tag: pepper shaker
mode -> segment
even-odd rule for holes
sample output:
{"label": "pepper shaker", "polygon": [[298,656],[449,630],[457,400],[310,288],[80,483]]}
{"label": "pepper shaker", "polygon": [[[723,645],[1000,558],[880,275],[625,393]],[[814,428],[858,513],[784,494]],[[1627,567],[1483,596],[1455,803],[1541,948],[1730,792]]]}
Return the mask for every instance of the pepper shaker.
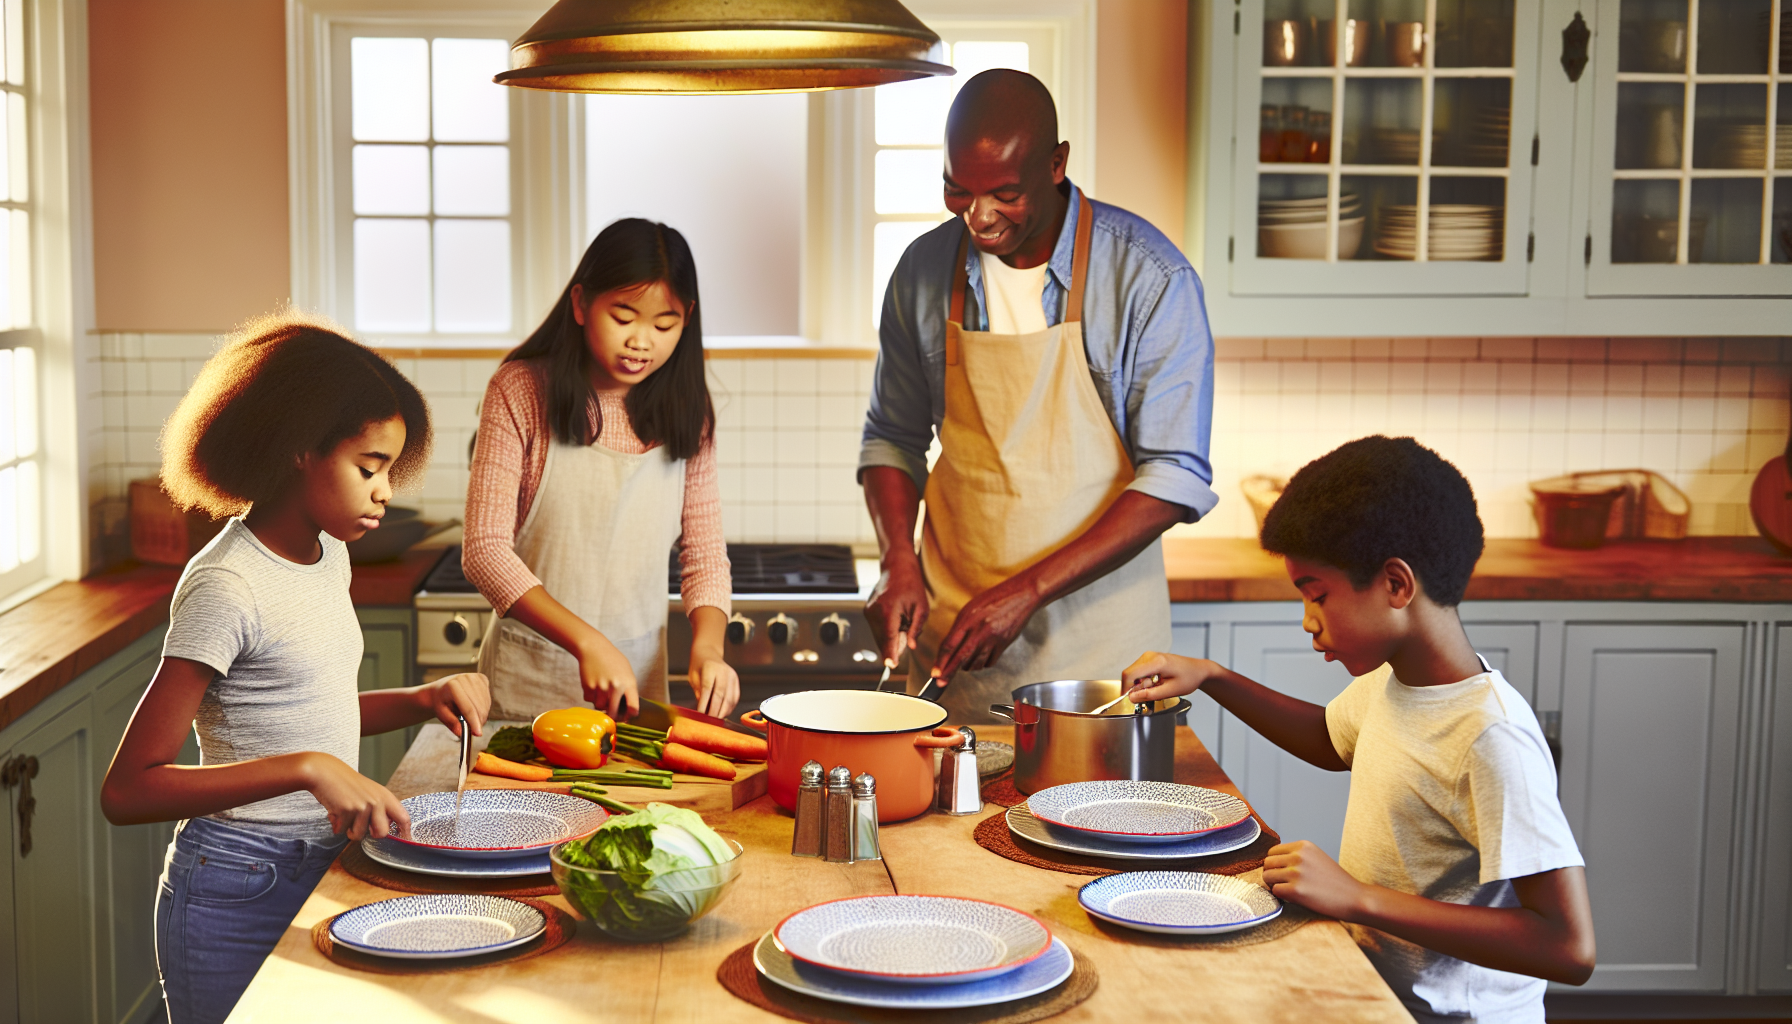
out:
{"label": "pepper shaker", "polygon": [[850,770],[843,766],[836,766],[828,772],[824,799],[823,828],[824,841],[823,846],[824,860],[831,862],[848,862],[852,861],[853,805]]}
{"label": "pepper shaker", "polygon": [[856,861],[881,860],[878,831],[878,814],[875,790],[877,780],[869,773],[862,773],[853,780],[854,833],[852,859]]}
{"label": "pepper shaker", "polygon": [[959,745],[944,752],[938,782],[936,806],[940,812],[951,815],[967,815],[979,813],[983,808],[980,789],[980,776],[978,771],[975,732],[969,727],[960,726],[958,730],[961,738]]}
{"label": "pepper shaker", "polygon": [[819,762],[812,760],[801,767],[799,775],[799,787],[796,804],[792,854],[796,856],[819,857],[823,855],[824,809],[823,778],[823,767]]}

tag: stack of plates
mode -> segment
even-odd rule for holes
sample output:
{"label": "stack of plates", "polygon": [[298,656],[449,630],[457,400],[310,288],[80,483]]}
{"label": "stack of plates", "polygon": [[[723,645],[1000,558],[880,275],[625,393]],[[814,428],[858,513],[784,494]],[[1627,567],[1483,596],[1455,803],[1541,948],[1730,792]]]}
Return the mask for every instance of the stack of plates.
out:
{"label": "stack of plates", "polygon": [[[1467,204],[1432,204],[1430,210],[1428,258],[1432,260],[1481,260],[1498,259],[1501,252],[1503,207]],[[1391,205],[1382,208],[1379,227],[1374,243],[1375,252],[1397,259],[1416,259],[1417,237],[1417,207],[1413,205]]]}
{"label": "stack of plates", "polygon": [[[1716,168],[1758,170],[1766,166],[1766,124],[1750,123],[1746,124],[1721,124],[1716,127],[1716,136],[1712,150],[1712,163]],[[1792,168],[1792,124],[1775,125],[1775,168],[1783,170]]]}
{"label": "stack of plates", "polygon": [[[1325,259],[1328,197],[1322,196],[1308,199],[1262,200],[1259,204],[1259,257],[1270,258]],[[1348,192],[1340,197],[1339,224],[1339,258],[1353,258],[1361,242],[1364,220],[1359,197]]]}
{"label": "stack of plates", "polygon": [[[401,801],[411,820],[411,837],[390,836],[374,845],[387,850],[393,843],[419,853],[459,859],[513,860],[537,856],[545,861],[549,847],[568,839],[590,835],[608,818],[606,811],[587,800],[569,794],[547,791],[494,789],[465,791],[457,818],[453,791],[424,794]],[[374,851],[364,844],[371,857]]]}
{"label": "stack of plates", "polygon": [[1420,163],[1421,134],[1419,129],[1371,127],[1368,132],[1369,153],[1367,163],[1390,165],[1414,165]]}
{"label": "stack of plates", "polygon": [[1504,107],[1483,108],[1477,110],[1473,123],[1472,134],[1465,148],[1469,166],[1504,166],[1508,163],[1510,128],[1510,108]]}
{"label": "stack of plates", "polygon": [[865,896],[823,903],[792,914],[759,941],[754,951],[755,966],[763,979],[794,992],[836,1002],[893,1009],[930,1010],[994,1005],[1043,993],[1067,980],[1075,964],[1068,948],[1034,916],[992,903],[949,896]]}
{"label": "stack of plates", "polygon": [[335,917],[329,929],[333,942],[361,953],[400,959],[448,959],[502,951],[530,942],[546,931],[545,915],[521,901],[496,896],[455,894],[433,894],[401,897],[362,906]]}
{"label": "stack of plates", "polygon": [[1125,927],[1162,934],[1183,935],[1211,935],[1242,930],[1271,921],[1282,913],[1281,901],[1261,885],[1235,877],[1195,872],[1145,871],[1108,875],[1084,886],[1078,893],[1079,902],[1092,917]]}

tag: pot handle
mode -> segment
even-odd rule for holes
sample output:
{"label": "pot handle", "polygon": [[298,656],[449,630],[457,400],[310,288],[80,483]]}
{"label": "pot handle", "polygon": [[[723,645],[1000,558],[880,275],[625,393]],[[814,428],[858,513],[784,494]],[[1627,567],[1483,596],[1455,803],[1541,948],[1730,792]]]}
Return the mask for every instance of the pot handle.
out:
{"label": "pot handle", "polygon": [[941,726],[936,728],[929,734],[920,734],[915,737],[915,747],[925,749],[932,748],[947,749],[957,747],[963,742],[963,738],[956,727]]}
{"label": "pot handle", "polygon": [[1014,706],[1011,704],[990,704],[989,709],[990,713],[994,714],[1007,719],[1011,721],[1015,721],[1014,712]]}
{"label": "pot handle", "polygon": [[764,732],[768,729],[768,724],[761,712],[756,709],[742,714],[739,719],[740,723],[756,730]]}

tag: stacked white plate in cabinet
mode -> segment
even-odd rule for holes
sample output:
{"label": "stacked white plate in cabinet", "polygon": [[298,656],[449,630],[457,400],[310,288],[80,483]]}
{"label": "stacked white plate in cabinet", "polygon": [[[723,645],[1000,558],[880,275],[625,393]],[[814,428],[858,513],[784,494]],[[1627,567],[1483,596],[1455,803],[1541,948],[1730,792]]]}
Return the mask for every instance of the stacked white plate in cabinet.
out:
{"label": "stacked white plate in cabinet", "polygon": [[1243,823],[1251,814],[1243,800],[1216,790],[1165,782],[1130,780],[1080,782],[1052,787],[1031,795],[1026,802],[1033,816],[1053,826],[1118,842],[1145,843],[1176,843]]}
{"label": "stacked white plate in cabinet", "polygon": [[[1268,258],[1325,259],[1328,198],[1321,196],[1307,199],[1263,200],[1259,202],[1259,257]],[[1353,259],[1361,241],[1364,220],[1359,198],[1352,193],[1340,197],[1339,224],[1339,259]]]}
{"label": "stacked white plate in cabinet", "polygon": [[539,936],[547,927],[543,913],[520,901],[497,896],[458,894],[432,894],[401,897],[365,905],[339,915],[329,926],[333,942],[363,953],[401,959],[444,959],[485,954],[519,946]]}
{"label": "stacked white plate in cabinet", "polygon": [[1176,861],[1231,852],[1248,846],[1261,836],[1261,828],[1253,816],[1231,827],[1203,833],[1183,841],[1151,844],[1117,841],[1091,833],[1054,827],[1039,820],[1024,802],[1007,810],[1005,819],[1011,833],[1034,844],[1069,853],[1113,859],[1152,862]]}
{"label": "stacked white plate in cabinet", "polygon": [[1147,871],[1108,875],[1081,887],[1077,900],[1090,915],[1121,926],[1154,933],[1180,935],[1220,934],[1253,927],[1278,917],[1283,904],[1263,886],[1235,877],[1195,872]]}
{"label": "stacked white plate in cabinet", "polygon": [[[1430,224],[1427,259],[1441,261],[1497,259],[1500,254],[1504,210],[1498,206],[1466,204],[1432,204],[1429,209]],[[1389,205],[1381,209],[1380,220],[1374,243],[1375,252],[1397,259],[1408,260],[1417,258],[1417,205]]]}
{"label": "stacked white plate in cabinet", "polygon": [[544,855],[555,843],[591,834],[608,818],[607,812],[591,802],[569,794],[548,791],[492,789],[466,791],[457,820],[455,812],[455,792],[426,793],[401,801],[411,820],[411,837],[388,836],[389,841],[451,857],[509,859],[527,855]]}
{"label": "stacked white plate in cabinet", "polygon": [[893,895],[850,898],[823,903],[792,914],[772,929],[778,946],[798,962],[862,980],[901,985],[951,985],[984,981],[1013,971],[1044,955],[1052,945],[1050,930],[1034,916],[994,903],[953,897]]}

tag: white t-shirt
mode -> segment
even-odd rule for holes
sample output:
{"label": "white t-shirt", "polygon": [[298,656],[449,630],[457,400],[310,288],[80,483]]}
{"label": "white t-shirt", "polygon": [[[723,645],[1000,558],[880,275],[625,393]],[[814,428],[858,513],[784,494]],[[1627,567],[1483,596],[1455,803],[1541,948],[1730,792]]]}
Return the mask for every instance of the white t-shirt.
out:
{"label": "white t-shirt", "polygon": [[[350,565],[344,542],[321,533],[322,556],[314,564],[293,563],[269,550],[239,518],[233,520],[189,562],[175,590],[163,655],[203,662],[218,673],[204,693],[195,717],[202,763],[211,765],[306,751],[329,753],[356,769],[360,745],[358,676],[363,654],[363,638],[349,593]],[[326,811],[310,793],[302,790],[210,815],[228,824],[289,838],[324,840],[333,835]]]}
{"label": "white t-shirt", "polygon": [[[1326,722],[1333,745],[1353,772],[1339,862],[1357,880],[1445,902],[1488,907],[1519,906],[1510,879],[1584,864],[1557,797],[1557,778],[1547,744],[1532,710],[1499,672],[1491,670],[1452,684],[1414,688],[1398,682],[1387,665],[1356,680],[1326,707]],[[1347,925],[1359,945],[1418,1021],[1473,1021],[1479,1024],[1543,1024],[1544,980],[1469,964],[1368,927]]]}
{"label": "white t-shirt", "polygon": [[1043,293],[1049,262],[1027,269],[1013,268],[994,255],[979,252],[989,332],[999,334],[1026,334],[1044,331],[1049,326],[1043,308]]}

